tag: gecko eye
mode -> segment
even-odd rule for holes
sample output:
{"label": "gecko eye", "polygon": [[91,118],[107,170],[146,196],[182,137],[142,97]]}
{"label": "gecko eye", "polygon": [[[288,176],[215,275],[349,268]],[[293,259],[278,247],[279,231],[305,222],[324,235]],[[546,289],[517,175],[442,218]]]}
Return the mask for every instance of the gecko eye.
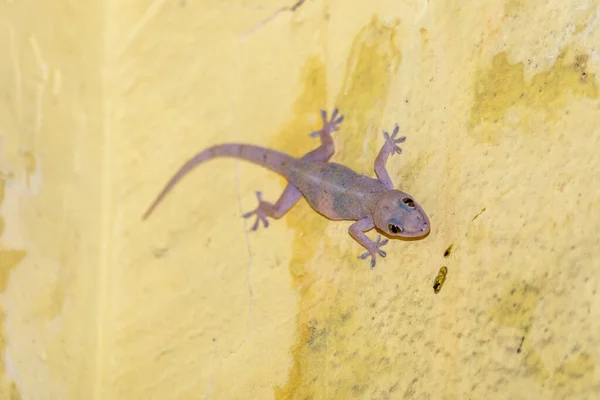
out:
{"label": "gecko eye", "polygon": [[415,208],[415,204],[413,200],[410,198],[406,197],[402,199],[402,203],[408,207],[412,209]]}
{"label": "gecko eye", "polygon": [[397,234],[403,232],[403,228],[399,226],[393,224],[389,224],[388,227],[388,228],[393,234]]}

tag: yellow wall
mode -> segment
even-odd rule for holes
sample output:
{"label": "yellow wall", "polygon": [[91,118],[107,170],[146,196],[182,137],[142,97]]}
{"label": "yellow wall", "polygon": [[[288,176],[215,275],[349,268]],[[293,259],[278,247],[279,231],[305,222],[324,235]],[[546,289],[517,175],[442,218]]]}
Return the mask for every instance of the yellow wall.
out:
{"label": "yellow wall", "polygon": [[[115,1],[23,0],[0,4],[0,349],[0,399],[390,399],[405,398],[464,399],[594,398],[600,390],[600,293],[598,228],[600,220],[600,105],[596,72],[600,62],[600,1],[558,1],[307,1],[276,13],[282,1]],[[170,175],[195,151],[220,142],[242,141],[275,148],[298,156],[317,146],[306,134],[319,127],[318,109],[339,106],[346,118],[335,138],[338,151],[333,159],[367,175],[383,139],[380,131],[399,123],[408,138],[402,154],[388,163],[393,181],[423,204],[433,223],[430,237],[416,242],[392,241],[373,272],[358,257],[362,249],[347,235],[348,222],[331,222],[315,213],[304,201],[266,230],[247,234],[251,222],[239,216],[256,206],[255,189],[275,201],[286,181],[249,163],[215,159],[188,176],[145,223],[139,218]],[[441,266],[448,266],[448,277],[440,293],[434,294],[432,282]]]}

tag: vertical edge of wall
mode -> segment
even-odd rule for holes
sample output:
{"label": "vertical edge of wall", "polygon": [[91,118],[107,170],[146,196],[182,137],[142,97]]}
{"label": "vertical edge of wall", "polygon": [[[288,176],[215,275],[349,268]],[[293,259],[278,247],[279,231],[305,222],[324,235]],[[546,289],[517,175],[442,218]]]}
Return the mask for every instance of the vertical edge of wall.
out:
{"label": "vertical edge of wall", "polygon": [[0,348],[2,352],[0,398],[54,398],[58,399],[93,398],[96,389],[101,339],[103,278],[107,259],[106,192],[107,180],[106,167],[103,79],[103,1],[86,2],[45,0],[39,1],[6,2],[0,6],[0,53],[4,62],[0,69],[0,181],[3,191],[0,206],[2,228],[0,240]]}

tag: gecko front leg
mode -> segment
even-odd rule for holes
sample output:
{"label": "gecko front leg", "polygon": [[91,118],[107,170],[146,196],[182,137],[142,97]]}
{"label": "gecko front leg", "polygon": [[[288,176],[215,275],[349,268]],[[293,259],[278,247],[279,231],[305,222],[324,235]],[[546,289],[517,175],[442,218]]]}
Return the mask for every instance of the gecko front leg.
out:
{"label": "gecko front leg", "polygon": [[390,190],[394,189],[394,186],[388,173],[386,167],[387,158],[395,153],[400,154],[402,153],[402,149],[397,145],[405,142],[406,138],[403,136],[396,139],[396,136],[399,131],[399,126],[396,125],[391,137],[389,136],[388,132],[384,131],[385,142],[375,160],[374,167],[376,173],[380,181]]}
{"label": "gecko front leg", "polygon": [[314,137],[319,137],[321,141],[321,145],[316,149],[313,150],[302,157],[305,160],[326,162],[331,158],[335,150],[332,133],[339,130],[339,126],[345,117],[342,115],[337,116],[339,111],[336,107],[328,121],[326,111],[321,110],[321,116],[323,125],[321,130],[312,132],[309,136]]}
{"label": "gecko front leg", "polygon": [[386,257],[386,252],[380,249],[383,246],[388,243],[388,239],[381,240],[381,236],[378,236],[377,241],[373,242],[363,233],[375,227],[373,220],[369,217],[366,217],[352,224],[349,229],[350,235],[368,251],[364,253],[358,258],[362,259],[366,259],[370,254],[371,258],[370,267],[372,270],[376,264],[376,256],[378,255],[382,257]]}

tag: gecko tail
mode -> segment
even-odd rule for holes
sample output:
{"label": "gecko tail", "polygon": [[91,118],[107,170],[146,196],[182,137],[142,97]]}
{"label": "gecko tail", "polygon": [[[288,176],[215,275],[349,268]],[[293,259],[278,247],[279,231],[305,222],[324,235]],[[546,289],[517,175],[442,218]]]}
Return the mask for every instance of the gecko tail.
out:
{"label": "gecko tail", "polygon": [[146,220],[164,198],[183,177],[200,164],[212,159],[220,157],[229,157],[242,159],[262,166],[280,174],[285,176],[288,169],[296,159],[284,153],[269,149],[257,146],[244,144],[221,144],[206,149],[196,154],[185,163],[175,174],[164,187],[163,189],[143,215],[142,220]]}

